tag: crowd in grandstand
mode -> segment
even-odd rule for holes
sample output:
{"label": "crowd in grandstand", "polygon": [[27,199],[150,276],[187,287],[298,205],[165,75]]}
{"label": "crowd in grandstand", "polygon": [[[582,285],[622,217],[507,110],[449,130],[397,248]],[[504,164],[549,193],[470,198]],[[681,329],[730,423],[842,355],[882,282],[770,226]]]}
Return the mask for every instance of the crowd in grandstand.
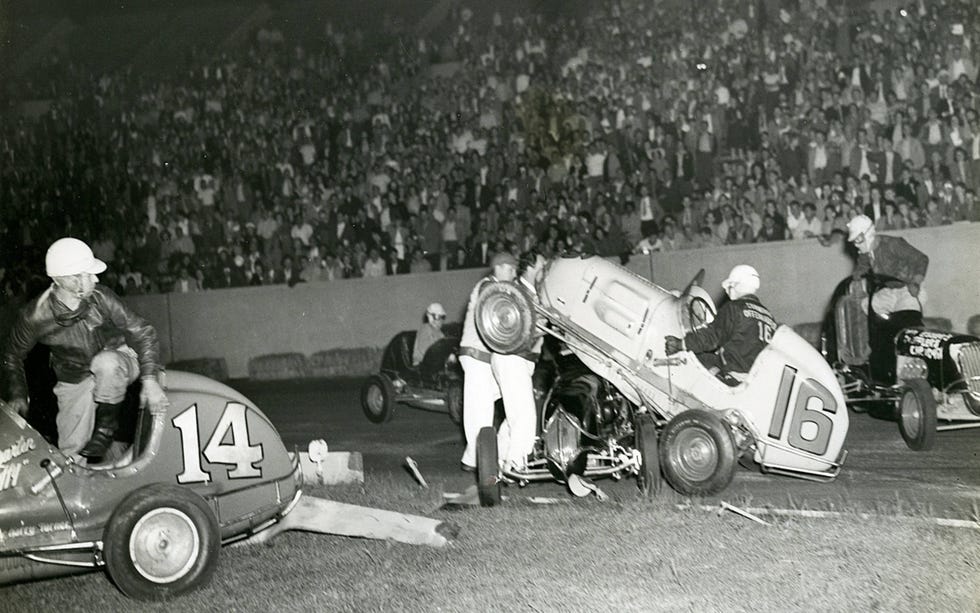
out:
{"label": "crowd in grandstand", "polygon": [[148,78],[127,70],[89,80],[82,69],[63,65],[64,85],[50,92],[51,108],[35,120],[4,113],[0,123],[0,281],[6,294],[20,294],[38,259],[22,256],[67,233],[90,241],[97,256],[111,265],[102,281],[127,294],[307,282],[484,266],[498,250],[589,251],[608,256],[777,240],[836,241],[850,217],[865,212],[882,231],[980,220],[980,102],[980,4],[963,0],[921,1],[901,10],[857,11],[846,1],[713,0],[692,11],[688,2],[621,0],[566,14],[486,15],[457,6],[448,37],[398,36],[385,55],[364,63],[364,36],[328,27],[321,44],[301,46],[263,31],[242,54],[202,58],[173,78]]}

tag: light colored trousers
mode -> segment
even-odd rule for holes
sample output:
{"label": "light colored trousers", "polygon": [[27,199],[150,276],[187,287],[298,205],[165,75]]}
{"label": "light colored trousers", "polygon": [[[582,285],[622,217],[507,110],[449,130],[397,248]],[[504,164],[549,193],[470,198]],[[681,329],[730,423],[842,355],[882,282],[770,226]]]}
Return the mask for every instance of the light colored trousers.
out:
{"label": "light colored trousers", "polygon": [[[920,288],[918,297],[913,297],[906,286],[895,288],[881,288],[873,294],[872,305],[876,313],[880,316],[886,317],[894,312],[906,310],[921,311],[923,305],[927,300],[927,295],[924,289]],[[867,313],[867,304],[865,303],[863,307]]]}
{"label": "light colored trousers", "polygon": [[502,398],[506,417],[498,432],[498,456],[502,465],[523,466],[527,455],[532,451],[534,442],[536,411],[532,380],[535,364],[521,356],[492,354],[490,364],[469,356],[460,356],[460,363],[464,371],[464,398],[463,423],[466,445],[461,461],[468,466],[476,466],[476,444],[479,431],[484,427],[493,425],[495,400]]}
{"label": "light colored trousers", "polygon": [[137,356],[134,350],[125,345],[118,348],[104,350],[94,356],[90,366],[92,374],[78,383],[58,382],[53,389],[58,401],[58,411],[56,422],[59,440],[59,448],[67,455],[76,455],[90,439],[94,429],[96,403],[116,404],[123,401],[128,386],[138,378],[140,371]]}

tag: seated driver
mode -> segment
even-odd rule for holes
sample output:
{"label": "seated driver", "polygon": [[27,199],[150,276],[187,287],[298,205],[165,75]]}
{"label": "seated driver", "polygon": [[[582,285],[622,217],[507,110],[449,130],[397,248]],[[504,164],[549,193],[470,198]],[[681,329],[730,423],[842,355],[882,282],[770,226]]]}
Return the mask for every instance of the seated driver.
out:
{"label": "seated driver", "polygon": [[847,224],[849,241],[854,244],[858,252],[857,263],[851,277],[856,280],[869,272],[894,278],[875,292],[872,305],[878,315],[887,319],[891,313],[901,311],[916,311],[921,312],[926,293],[921,288],[928,266],[929,258],[902,238],[877,234],[874,224],[870,218],[864,215],[858,215]]}
{"label": "seated driver", "polygon": [[443,338],[444,334],[442,328],[446,318],[446,312],[440,303],[431,303],[426,310],[424,320],[416,335],[413,349],[412,362],[413,366],[417,366],[422,360],[429,347],[437,341]]}
{"label": "seated driver", "polygon": [[672,336],[665,336],[665,351],[668,356],[683,350],[693,351],[705,367],[725,382],[731,384],[743,380],[758,355],[770,342],[777,325],[769,310],[760,301],[756,294],[760,286],[760,276],[752,266],[741,264],[734,267],[721,285],[730,299],[720,307],[714,320],[703,328],[690,332],[682,339]]}

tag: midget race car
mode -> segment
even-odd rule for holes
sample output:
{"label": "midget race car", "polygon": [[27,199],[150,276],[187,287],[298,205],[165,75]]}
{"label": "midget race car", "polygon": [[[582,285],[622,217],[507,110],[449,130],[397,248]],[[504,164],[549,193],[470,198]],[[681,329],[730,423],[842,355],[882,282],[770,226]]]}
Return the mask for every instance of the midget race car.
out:
{"label": "midget race car", "polygon": [[427,349],[420,363],[413,366],[412,355],[416,334],[415,330],[403,331],[394,336],[383,351],[380,371],[367,380],[361,390],[361,406],[366,417],[373,423],[385,423],[393,418],[395,405],[400,404],[424,409],[448,412],[453,422],[459,424],[462,420],[463,393],[462,372],[457,356],[460,334],[460,324],[447,323],[443,327],[444,336]]}
{"label": "midget race car", "polygon": [[692,352],[665,356],[665,335],[679,336],[710,322],[715,312],[711,298],[700,286],[701,274],[682,291],[668,291],[600,257],[561,257],[548,262],[533,298],[512,282],[487,283],[478,298],[475,324],[490,349],[507,354],[524,351],[537,333],[559,339],[603,384],[596,397],[609,401],[591,405],[598,415],[572,408],[560,395],[549,403],[531,462],[519,469],[497,467],[494,431],[485,427],[478,440],[478,488],[484,505],[500,501],[500,483],[556,479],[571,484],[578,477],[633,475],[646,490],[663,475],[670,487],[686,495],[714,495],[732,482],[739,458],[752,459],[765,472],[829,481],[838,475],[846,456],[843,446],[848,427],[848,413],[837,377],[819,352],[787,326],[780,326],[741,384],[730,386],[708,371]]}
{"label": "midget race car", "polygon": [[921,311],[899,311],[883,316],[876,309],[875,294],[881,288],[894,284],[895,279],[870,273],[860,280],[845,279],[835,288],[821,337],[822,351],[839,376],[848,405],[859,413],[884,404],[897,419],[900,432],[908,447],[914,450],[928,450],[934,446],[937,431],[980,427],[980,339],[970,335],[949,333],[924,327]]}
{"label": "midget race car", "polygon": [[302,495],[303,480],[297,457],[289,456],[275,428],[255,405],[235,390],[199,375],[170,370],[162,378],[171,404],[164,411],[139,410],[132,442],[123,457],[114,462],[92,466],[78,464],[51,445],[26,421],[0,401],[0,585],[105,568],[113,583],[127,596],[142,600],[165,600],[199,587],[213,576],[221,545],[244,539],[265,540],[287,528],[374,538],[388,538],[416,544],[444,545],[456,527],[421,518]]}

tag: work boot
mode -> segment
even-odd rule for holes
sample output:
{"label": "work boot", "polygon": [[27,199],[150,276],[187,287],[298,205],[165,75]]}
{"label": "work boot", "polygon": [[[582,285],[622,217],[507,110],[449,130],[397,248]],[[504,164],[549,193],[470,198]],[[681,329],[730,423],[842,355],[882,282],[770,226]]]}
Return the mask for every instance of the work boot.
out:
{"label": "work boot", "polygon": [[119,410],[122,403],[114,404],[98,403],[96,408],[94,432],[91,438],[79,453],[84,458],[100,458],[104,456],[113,442],[115,433],[118,427],[119,417]]}

